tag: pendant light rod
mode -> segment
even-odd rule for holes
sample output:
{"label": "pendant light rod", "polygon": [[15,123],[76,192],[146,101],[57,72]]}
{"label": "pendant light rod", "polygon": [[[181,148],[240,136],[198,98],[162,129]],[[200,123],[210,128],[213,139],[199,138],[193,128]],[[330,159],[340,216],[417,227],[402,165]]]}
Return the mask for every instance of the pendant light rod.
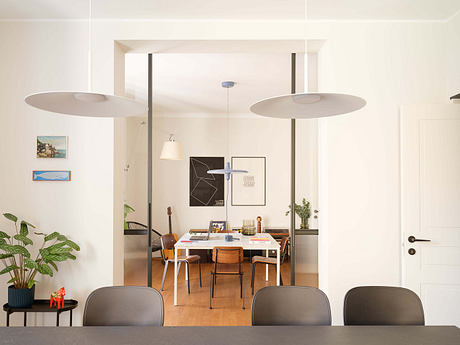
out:
{"label": "pendant light rod", "polygon": [[[291,186],[290,203],[291,207],[290,218],[291,242],[291,285],[295,287],[295,211],[295,194],[296,160],[295,162],[296,154],[296,119],[291,117]],[[296,89],[296,53],[291,53],[291,93],[295,95]]]}
{"label": "pendant light rod", "polygon": [[153,168],[152,159],[152,122],[153,118],[152,105],[152,91],[153,93],[152,76],[153,71],[152,64],[152,55],[150,52],[148,55],[148,121],[147,123],[148,129],[148,187],[147,191],[148,197],[148,212],[147,219],[148,227],[147,231],[148,235],[147,238],[148,242],[147,265],[147,286],[152,288],[152,235],[151,231],[152,227],[152,172]]}
{"label": "pendant light rod", "polygon": [[88,91],[91,92],[92,90],[92,0],[89,0],[89,5],[88,26]]}

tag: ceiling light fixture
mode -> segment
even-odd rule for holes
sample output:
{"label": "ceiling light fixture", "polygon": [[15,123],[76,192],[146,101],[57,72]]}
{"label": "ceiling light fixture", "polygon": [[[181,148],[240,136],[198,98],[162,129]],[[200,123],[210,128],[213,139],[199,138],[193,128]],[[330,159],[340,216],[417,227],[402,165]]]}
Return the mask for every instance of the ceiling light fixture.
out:
{"label": "ceiling light fixture", "polygon": [[31,106],[43,110],[68,115],[91,117],[120,117],[141,116],[147,112],[147,107],[143,104],[124,97],[115,96],[92,92],[92,32],[91,28],[92,24],[92,0],[89,0],[88,33],[89,46],[88,53],[88,92],[74,91],[58,91],[34,93],[25,97],[25,102]]}

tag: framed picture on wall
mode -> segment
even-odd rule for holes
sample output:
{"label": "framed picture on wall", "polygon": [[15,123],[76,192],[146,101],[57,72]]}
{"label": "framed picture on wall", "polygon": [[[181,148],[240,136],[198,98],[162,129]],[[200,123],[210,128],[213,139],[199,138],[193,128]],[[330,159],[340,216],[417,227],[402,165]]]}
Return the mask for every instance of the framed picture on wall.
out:
{"label": "framed picture on wall", "polygon": [[232,165],[232,169],[245,170],[249,172],[242,174],[233,174],[231,180],[231,190],[232,206],[266,206],[266,157],[232,157],[231,161]]}
{"label": "framed picture on wall", "polygon": [[67,136],[37,136],[36,153],[36,158],[67,158]]}
{"label": "framed picture on wall", "polygon": [[224,169],[224,157],[190,157],[189,195],[189,205],[193,207],[224,206],[224,175],[220,174],[208,174],[206,171],[216,169]]}

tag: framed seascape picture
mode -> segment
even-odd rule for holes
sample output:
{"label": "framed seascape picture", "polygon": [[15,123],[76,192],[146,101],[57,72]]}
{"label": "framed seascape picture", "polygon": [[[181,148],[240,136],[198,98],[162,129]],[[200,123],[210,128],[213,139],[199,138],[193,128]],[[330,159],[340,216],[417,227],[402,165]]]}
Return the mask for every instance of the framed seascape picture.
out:
{"label": "framed seascape picture", "polygon": [[266,206],[266,157],[232,157],[232,169],[247,170],[249,173],[241,174],[233,174],[231,180],[232,206]]}
{"label": "framed seascape picture", "polygon": [[35,170],[37,171],[33,171],[33,181],[71,181],[71,171],[46,170]]}
{"label": "framed seascape picture", "polygon": [[224,174],[208,174],[207,171],[214,169],[224,169],[224,157],[190,157],[189,188],[189,206],[224,206]]}
{"label": "framed seascape picture", "polygon": [[36,157],[39,158],[67,158],[67,136],[37,136]]}

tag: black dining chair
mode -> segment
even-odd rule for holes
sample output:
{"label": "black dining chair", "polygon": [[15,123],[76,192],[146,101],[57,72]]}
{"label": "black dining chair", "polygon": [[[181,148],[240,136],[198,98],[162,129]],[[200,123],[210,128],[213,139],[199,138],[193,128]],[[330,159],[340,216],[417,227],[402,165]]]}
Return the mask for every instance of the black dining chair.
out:
{"label": "black dining chair", "polygon": [[115,286],[113,287],[105,287],[94,290],[88,297],[86,301],[83,318],[83,326],[163,326],[164,322],[164,308],[163,299],[160,293],[155,289],[147,287],[131,286]]}
{"label": "black dining chair", "polygon": [[252,313],[251,317],[253,326],[268,326],[327,325],[331,325],[331,313],[329,301],[325,293],[318,289],[313,287],[293,286],[270,286],[258,290],[254,296],[252,304]]}
{"label": "black dining chair", "polygon": [[400,287],[380,286],[361,286],[349,290],[345,296],[344,303],[344,325],[424,325],[424,313],[422,304],[419,297],[412,291],[408,289]]}

